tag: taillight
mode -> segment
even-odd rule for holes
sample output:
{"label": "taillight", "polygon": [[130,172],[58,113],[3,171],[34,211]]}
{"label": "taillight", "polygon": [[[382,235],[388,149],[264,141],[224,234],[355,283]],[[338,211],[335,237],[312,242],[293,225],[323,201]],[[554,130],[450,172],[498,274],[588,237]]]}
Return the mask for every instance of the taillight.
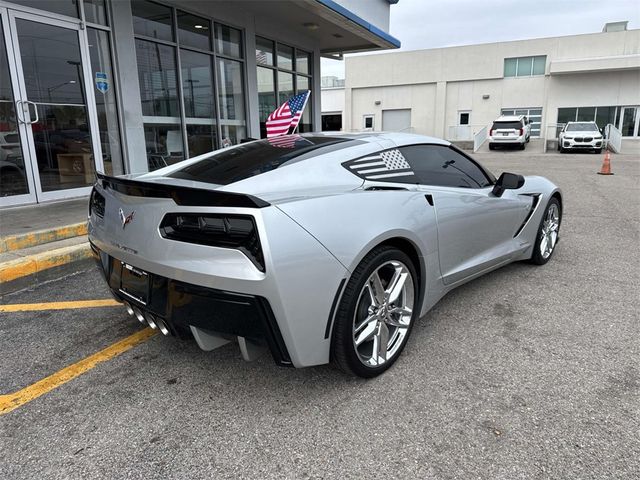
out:
{"label": "taillight", "polygon": [[164,216],[160,226],[160,232],[163,238],[190,243],[239,250],[248,257],[260,271],[265,271],[265,264],[257,229],[254,218],[247,215],[202,214],[180,213],[171,213]]}
{"label": "taillight", "polygon": [[493,129],[494,128],[490,129],[489,136],[493,136]]}
{"label": "taillight", "polygon": [[519,133],[520,136],[522,136],[524,132],[524,129],[522,128],[520,128]]}
{"label": "taillight", "polygon": [[89,217],[93,212],[97,217],[102,218],[104,217],[105,209],[105,197],[97,191],[94,187],[91,193],[89,205]]}

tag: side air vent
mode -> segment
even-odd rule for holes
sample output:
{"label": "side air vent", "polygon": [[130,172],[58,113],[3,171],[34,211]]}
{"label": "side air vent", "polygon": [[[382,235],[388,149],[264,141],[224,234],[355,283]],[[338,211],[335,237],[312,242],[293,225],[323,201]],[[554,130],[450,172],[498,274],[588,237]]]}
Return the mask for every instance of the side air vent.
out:
{"label": "side air vent", "polygon": [[98,218],[103,218],[105,213],[105,197],[101,194],[93,187],[90,198],[89,205],[89,215],[95,214]]}
{"label": "side air vent", "polygon": [[243,215],[199,214],[185,213],[172,213],[165,215],[160,225],[160,232],[163,238],[189,243],[240,250],[260,271],[265,272],[265,263],[256,225],[253,216]]}
{"label": "side air vent", "polygon": [[526,195],[532,197],[532,203],[528,213],[522,224],[514,235],[514,238],[518,236],[522,231],[528,223],[536,209],[539,203],[540,194],[530,194]]}

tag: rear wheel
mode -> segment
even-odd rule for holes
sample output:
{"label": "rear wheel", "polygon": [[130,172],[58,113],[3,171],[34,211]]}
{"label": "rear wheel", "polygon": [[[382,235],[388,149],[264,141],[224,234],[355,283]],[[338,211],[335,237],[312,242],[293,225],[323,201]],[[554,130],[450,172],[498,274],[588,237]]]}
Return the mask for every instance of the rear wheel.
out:
{"label": "rear wheel", "polygon": [[331,351],[332,361],[346,373],[366,378],[377,376],[392,366],[400,355],[409,337],[414,321],[417,316],[418,294],[417,274],[411,259],[402,251],[390,246],[383,246],[373,250],[362,261],[355,270],[345,289],[336,314]]}
{"label": "rear wheel", "polygon": [[544,265],[549,261],[554,252],[558,240],[562,214],[559,201],[554,196],[548,203],[539,227],[531,259],[531,262],[537,265]]}
{"label": "rear wheel", "polygon": [[495,149],[495,145],[491,143],[489,145],[489,149],[492,150],[494,150]]}
{"label": "rear wheel", "polygon": [[521,150],[525,150],[526,145],[527,144],[523,143],[519,145],[519,149]]}

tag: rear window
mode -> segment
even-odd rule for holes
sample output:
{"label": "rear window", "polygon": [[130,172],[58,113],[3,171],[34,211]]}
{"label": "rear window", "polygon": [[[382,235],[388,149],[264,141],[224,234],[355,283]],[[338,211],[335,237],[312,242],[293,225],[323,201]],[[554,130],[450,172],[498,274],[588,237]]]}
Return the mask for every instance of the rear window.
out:
{"label": "rear window", "polygon": [[231,149],[216,152],[209,157],[174,172],[169,177],[177,178],[222,185],[226,185],[286,166],[302,159],[339,149],[346,148],[361,143],[361,141],[343,138],[319,136],[284,136],[271,139],[252,142]]}
{"label": "rear window", "polygon": [[517,121],[508,121],[506,122],[494,122],[492,128],[493,129],[514,129],[518,130],[518,129],[522,128],[522,126],[521,122]]}
{"label": "rear window", "polygon": [[571,124],[567,126],[566,131],[581,132],[594,132],[599,131],[597,125],[595,124]]}

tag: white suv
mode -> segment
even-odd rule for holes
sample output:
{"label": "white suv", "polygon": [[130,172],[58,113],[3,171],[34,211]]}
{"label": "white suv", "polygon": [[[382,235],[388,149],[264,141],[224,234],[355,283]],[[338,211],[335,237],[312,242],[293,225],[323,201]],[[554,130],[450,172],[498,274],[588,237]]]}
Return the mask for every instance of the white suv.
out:
{"label": "white suv", "polygon": [[603,137],[596,123],[594,122],[568,122],[560,132],[558,142],[558,151],[563,152],[570,150],[592,150],[596,153],[601,153],[603,147],[604,141]]}
{"label": "white suv", "polygon": [[521,150],[524,150],[525,144],[529,142],[531,129],[530,123],[527,117],[523,115],[517,116],[501,116],[493,122],[489,135],[489,149],[492,150],[499,145],[518,145]]}

